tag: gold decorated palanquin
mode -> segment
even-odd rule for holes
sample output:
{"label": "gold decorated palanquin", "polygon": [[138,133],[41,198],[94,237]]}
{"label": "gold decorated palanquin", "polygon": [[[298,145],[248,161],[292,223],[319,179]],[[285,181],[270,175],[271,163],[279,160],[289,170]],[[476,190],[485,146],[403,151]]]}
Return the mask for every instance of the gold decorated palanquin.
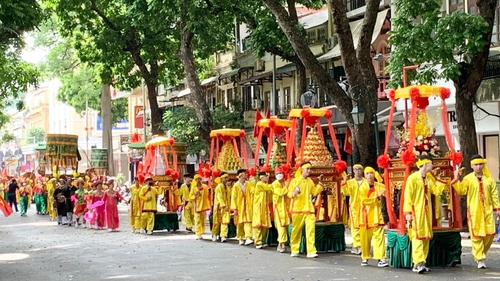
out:
{"label": "gold decorated palanquin", "polygon": [[[410,100],[412,109],[405,111],[405,118],[410,121],[405,123],[405,135],[398,156],[402,158],[390,159],[388,152],[388,146],[391,134],[387,133],[384,153],[377,160],[378,165],[384,169],[384,178],[389,187],[386,192],[386,196],[390,226],[401,230],[405,228],[401,203],[404,202],[404,196],[405,181],[411,173],[418,170],[414,163],[418,155],[427,155],[433,157],[433,166],[440,169],[435,172],[435,176],[440,176],[447,184],[442,196],[431,196],[433,216],[432,226],[435,230],[443,227],[452,228],[462,228],[458,196],[450,185],[454,170],[458,167],[462,159],[461,153],[455,151],[452,137],[448,126],[446,105],[445,101],[450,95],[450,89],[443,87],[420,85],[416,85],[394,90],[390,90],[388,95],[392,103],[387,127],[391,129],[395,106],[395,102],[399,99]],[[428,135],[433,136],[434,132],[431,128],[427,118],[426,109],[429,104],[428,97],[441,97],[441,121],[449,151],[446,155],[440,154],[439,147],[433,140],[429,140]],[[441,213],[441,198],[448,202],[448,206],[451,212]],[[449,220],[448,225],[442,225],[442,217]]]}
{"label": "gold decorated palanquin", "polygon": [[[347,168],[347,164],[340,159],[341,154],[336,139],[332,124],[330,120],[332,114],[330,109],[319,109],[304,107],[304,108],[291,110],[289,116],[292,122],[291,131],[287,145],[287,162],[290,163],[295,160],[296,168],[299,168],[299,164],[305,162],[311,162],[312,165],[310,178],[317,184],[319,180],[318,177],[322,175],[322,181],[324,184],[324,191],[319,194],[315,199],[314,203],[316,208],[316,220],[328,222],[343,222],[343,199],[341,193],[341,184],[342,178],[341,174]],[[322,118],[326,119],[327,127],[333,144],[337,159],[333,159],[325,144],[325,139],[320,120]],[[295,142],[295,135],[298,130],[299,119],[302,119],[302,135],[300,148],[296,147]],[[292,155],[295,155],[296,159],[292,159]]]}
{"label": "gold decorated palanquin", "polygon": [[78,150],[78,135],[54,134],[47,134],[45,155],[46,161],[47,173],[53,175],[72,174],[77,171],[78,163],[80,156]]}
{"label": "gold decorated palanquin", "polygon": [[180,202],[174,193],[173,189],[184,170],[184,165],[179,165],[177,153],[174,145],[176,141],[172,138],[161,136],[155,136],[154,138],[145,144],[146,154],[145,163],[144,165],[146,173],[153,175],[153,180],[155,181],[155,185],[159,190],[159,194],[163,194],[164,204],[168,212],[175,212]]}
{"label": "gold decorated palanquin", "polygon": [[[448,227],[453,228],[458,228],[460,224],[459,219],[453,210],[453,204],[458,202],[458,196],[449,183],[450,183],[453,178],[453,168],[451,164],[451,159],[444,157],[442,158],[434,158],[432,161],[434,169],[439,168],[436,173],[436,177],[439,176],[441,180],[447,183],[445,190],[443,192],[448,204],[450,210],[450,214],[443,214],[441,206],[442,202],[441,197],[432,195],[431,199],[433,214],[432,226],[435,230],[443,227],[442,222],[443,217],[449,220]],[[405,174],[406,166],[399,158],[390,160],[388,171],[389,175],[389,180],[388,185],[390,189],[392,201],[392,208],[396,214],[400,214],[400,207],[399,203],[403,185],[405,180]],[[416,166],[412,165],[410,168],[410,174],[418,170]]]}

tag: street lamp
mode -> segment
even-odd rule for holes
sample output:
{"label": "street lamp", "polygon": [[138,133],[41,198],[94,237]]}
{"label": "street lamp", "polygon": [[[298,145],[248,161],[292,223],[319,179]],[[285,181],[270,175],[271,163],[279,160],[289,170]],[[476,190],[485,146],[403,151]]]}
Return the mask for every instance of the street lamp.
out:
{"label": "street lamp", "polygon": [[[376,147],[376,151],[377,155],[380,155],[380,142],[378,124],[377,106],[377,102],[373,100],[373,96],[370,94],[368,94],[369,100],[371,107],[373,115],[374,124],[374,128]],[[356,105],[352,110],[350,113],[353,119],[353,123],[356,125],[364,124],[365,116],[365,111],[363,107],[357,104]],[[352,90],[356,88],[360,88],[361,87],[356,85],[351,88],[349,92]],[[356,99],[351,95],[351,99],[357,102],[360,100],[358,99],[360,98]]]}
{"label": "street lamp", "polygon": [[352,110],[350,113],[353,119],[354,124],[357,125],[363,124],[365,116],[365,113],[364,108],[358,105],[356,105]]}

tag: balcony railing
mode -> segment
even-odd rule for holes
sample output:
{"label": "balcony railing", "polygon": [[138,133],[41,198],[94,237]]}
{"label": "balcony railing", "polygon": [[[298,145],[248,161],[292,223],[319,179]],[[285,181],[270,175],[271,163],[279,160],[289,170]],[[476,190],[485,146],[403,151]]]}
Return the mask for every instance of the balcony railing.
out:
{"label": "balcony railing", "polygon": [[348,11],[352,11],[356,9],[360,8],[366,5],[366,0],[345,0],[345,3]]}

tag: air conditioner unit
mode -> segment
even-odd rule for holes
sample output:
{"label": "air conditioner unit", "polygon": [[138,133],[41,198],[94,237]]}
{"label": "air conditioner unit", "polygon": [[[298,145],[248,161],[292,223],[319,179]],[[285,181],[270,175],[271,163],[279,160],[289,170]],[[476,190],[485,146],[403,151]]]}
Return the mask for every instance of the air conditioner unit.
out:
{"label": "air conditioner unit", "polygon": [[264,71],[265,69],[265,61],[261,59],[257,59],[254,64],[254,71]]}
{"label": "air conditioner unit", "polygon": [[331,49],[333,49],[338,43],[338,38],[335,34],[335,36],[333,36],[327,39],[328,48]]}

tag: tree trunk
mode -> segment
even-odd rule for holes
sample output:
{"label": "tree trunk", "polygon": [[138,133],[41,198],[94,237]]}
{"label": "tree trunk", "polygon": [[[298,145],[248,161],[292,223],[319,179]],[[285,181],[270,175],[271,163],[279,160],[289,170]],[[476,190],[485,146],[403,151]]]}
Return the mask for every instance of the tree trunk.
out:
{"label": "tree trunk", "polygon": [[[300,60],[301,59],[297,59],[295,62],[297,70],[297,93],[298,97],[297,100],[300,101],[300,97],[303,93],[307,91],[307,82],[306,71],[305,67]],[[295,139],[296,147],[300,148],[302,136],[302,121],[299,121]],[[296,106],[292,106],[292,108],[294,107]],[[300,108],[300,103],[299,106]]]}
{"label": "tree trunk", "polygon": [[[161,129],[162,120],[162,116],[160,111],[159,108],[157,100],[157,84],[146,81],[147,93],[148,102],[149,102],[150,115],[151,121],[150,119],[151,129],[151,135],[160,135],[164,132]],[[147,118],[147,114],[145,112],[144,114],[144,118]]]}
{"label": "tree trunk", "polygon": [[350,53],[341,44],[341,49],[343,57],[354,52],[354,61],[347,65],[346,72],[350,85],[362,85],[365,91],[359,98],[359,103],[365,110],[367,114],[364,121],[366,125],[357,128],[354,124],[350,113],[353,107],[353,102],[333,79],[318,61],[310,49],[304,37],[298,28],[290,18],[289,14],[283,7],[280,1],[276,0],[264,0],[264,1],[276,18],[281,28],[289,40],[295,52],[318,85],[331,97],[351,128],[356,128],[353,131],[353,136],[357,141],[360,150],[361,164],[369,164],[375,162],[375,142],[373,137],[373,133],[368,137],[374,129],[368,129],[373,119],[371,107],[374,101],[369,101],[372,99],[367,94],[375,95],[374,89],[377,89],[373,85],[376,78],[372,64],[368,68],[365,62],[369,61],[363,56],[369,56],[369,50],[372,39],[366,39],[372,37],[374,22],[373,15],[377,10],[374,3],[370,5],[375,7],[375,12],[371,11],[370,16],[368,21],[371,25],[371,29],[364,27],[364,32],[360,39],[366,46],[358,47],[358,52],[357,57],[355,52],[349,25],[346,14],[338,15],[344,18],[343,24],[344,30],[346,26],[349,31],[343,38],[339,38],[339,43],[350,41],[351,48]]}
{"label": "tree trunk", "polygon": [[181,29],[181,42],[178,56],[183,65],[186,78],[190,91],[190,95],[187,96],[189,101],[194,107],[200,126],[200,135],[209,147],[211,141],[210,134],[213,124],[212,115],[204,95],[199,78],[198,78],[193,49],[192,42],[194,35],[188,28],[185,22],[181,21],[180,27]]}
{"label": "tree trunk", "polygon": [[114,166],[113,148],[112,135],[112,118],[110,109],[111,107],[111,98],[109,90],[110,86],[109,84],[101,84],[101,107],[102,129],[102,148],[107,149],[108,157],[108,175],[115,175]]}

